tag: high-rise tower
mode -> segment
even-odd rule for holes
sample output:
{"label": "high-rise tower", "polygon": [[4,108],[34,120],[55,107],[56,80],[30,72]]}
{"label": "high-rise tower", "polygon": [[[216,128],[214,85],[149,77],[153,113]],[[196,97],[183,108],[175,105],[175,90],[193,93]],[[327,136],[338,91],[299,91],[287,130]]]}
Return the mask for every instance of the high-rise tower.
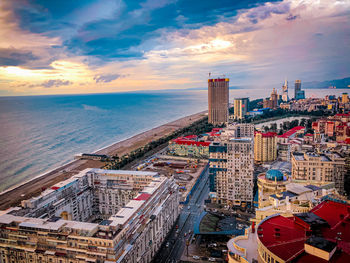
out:
{"label": "high-rise tower", "polygon": [[272,101],[271,104],[273,105],[271,105],[273,109],[276,109],[278,104],[278,96],[277,91],[274,87],[273,90],[271,94],[270,100]]}
{"label": "high-rise tower", "polygon": [[284,85],[282,87],[282,101],[287,102],[289,100],[288,95],[288,82],[286,78]]}
{"label": "high-rise tower", "polygon": [[301,99],[305,99],[305,93],[302,89],[301,91],[301,80],[296,80],[295,83],[295,94],[294,98],[297,100]]}
{"label": "high-rise tower", "polygon": [[208,79],[208,122],[214,125],[222,124],[228,122],[228,118],[229,114],[228,112],[229,102],[229,78],[219,78],[217,79]]}

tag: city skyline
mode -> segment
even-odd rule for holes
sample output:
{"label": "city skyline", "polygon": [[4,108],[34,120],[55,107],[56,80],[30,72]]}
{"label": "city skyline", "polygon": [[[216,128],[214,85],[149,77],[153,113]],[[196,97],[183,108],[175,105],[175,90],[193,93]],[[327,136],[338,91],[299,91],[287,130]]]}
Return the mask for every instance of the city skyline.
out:
{"label": "city skyline", "polygon": [[98,93],[143,90],[178,89],[205,87],[206,76],[210,71],[214,76],[224,73],[231,81],[231,86],[244,85],[268,85],[286,77],[291,80],[299,79],[307,81],[336,79],[346,77],[350,69],[348,64],[350,51],[349,21],[350,1],[299,1],[295,0],[275,1],[248,1],[232,4],[232,1],[225,1],[218,4],[211,1],[192,2],[178,1],[147,1],[143,2],[103,1],[75,1],[71,3],[54,1],[33,1],[18,0],[0,3],[0,34],[3,36],[0,41],[0,96],[11,95]]}

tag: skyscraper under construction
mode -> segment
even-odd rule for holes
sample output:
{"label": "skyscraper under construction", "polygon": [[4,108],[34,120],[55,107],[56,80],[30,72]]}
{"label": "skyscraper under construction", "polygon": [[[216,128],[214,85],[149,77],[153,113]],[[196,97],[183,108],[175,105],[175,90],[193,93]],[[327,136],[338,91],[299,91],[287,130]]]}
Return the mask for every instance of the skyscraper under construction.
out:
{"label": "skyscraper under construction", "polygon": [[222,124],[228,122],[228,118],[229,114],[228,112],[229,102],[229,78],[219,78],[217,79],[208,79],[208,122],[214,125]]}

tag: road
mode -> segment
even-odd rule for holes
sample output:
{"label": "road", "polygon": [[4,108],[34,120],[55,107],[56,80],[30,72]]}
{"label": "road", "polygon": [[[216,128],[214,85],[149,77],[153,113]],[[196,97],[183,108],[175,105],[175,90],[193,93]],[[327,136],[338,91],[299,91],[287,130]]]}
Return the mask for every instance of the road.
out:
{"label": "road", "polygon": [[[165,243],[169,242],[169,246],[167,248],[164,243],[153,260],[153,262],[168,263],[172,263],[176,262],[180,259],[183,252],[186,248],[186,240],[190,238],[189,231],[193,232],[194,222],[197,217],[204,209],[204,200],[207,199],[209,192],[209,179],[208,168],[194,192],[187,205],[185,205],[179,216],[177,224],[179,233],[177,233],[175,228],[170,232],[168,238],[163,242]],[[184,236],[186,232],[186,237]]]}

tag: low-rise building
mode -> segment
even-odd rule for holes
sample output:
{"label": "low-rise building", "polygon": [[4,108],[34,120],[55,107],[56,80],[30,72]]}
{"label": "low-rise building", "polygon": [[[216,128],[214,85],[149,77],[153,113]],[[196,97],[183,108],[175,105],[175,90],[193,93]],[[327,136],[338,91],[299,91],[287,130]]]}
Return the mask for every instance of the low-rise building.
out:
{"label": "low-rise building", "polygon": [[200,158],[208,158],[209,156],[209,146],[211,142],[209,141],[199,141],[197,136],[192,135],[190,136],[179,137],[170,141],[169,140],[169,145],[168,147],[169,153],[174,155],[181,156]]}
{"label": "low-rise building", "polygon": [[270,204],[269,196],[286,190],[286,186],[288,183],[288,176],[280,171],[275,169],[271,169],[267,171],[267,172],[259,174],[257,181],[258,189],[258,207],[261,208],[267,206],[271,205]]}

